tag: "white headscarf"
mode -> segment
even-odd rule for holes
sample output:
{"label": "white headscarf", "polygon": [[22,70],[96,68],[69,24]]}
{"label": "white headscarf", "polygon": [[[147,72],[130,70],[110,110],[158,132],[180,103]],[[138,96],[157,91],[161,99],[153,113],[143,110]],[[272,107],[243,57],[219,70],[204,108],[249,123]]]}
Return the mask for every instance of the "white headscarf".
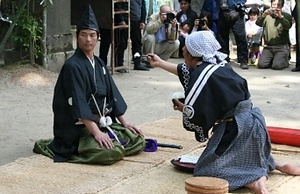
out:
{"label": "white headscarf", "polygon": [[187,36],[185,40],[185,45],[189,53],[194,57],[202,57],[204,62],[208,62],[212,64],[216,64],[223,63],[227,57],[227,55],[218,51],[221,47],[219,43],[216,39],[211,31],[207,31],[203,30],[204,31],[200,31],[194,32]]}

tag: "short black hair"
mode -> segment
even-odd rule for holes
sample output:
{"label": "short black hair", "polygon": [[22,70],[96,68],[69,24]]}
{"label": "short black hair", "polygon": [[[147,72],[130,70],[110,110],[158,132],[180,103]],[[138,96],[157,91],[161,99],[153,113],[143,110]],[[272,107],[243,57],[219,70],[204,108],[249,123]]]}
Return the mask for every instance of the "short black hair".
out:
{"label": "short black hair", "polygon": [[189,3],[190,5],[191,1],[192,0],[178,0],[179,4],[181,1],[185,1]]}
{"label": "short black hair", "polygon": [[201,19],[205,17],[207,18],[207,26],[211,29],[212,29],[213,23],[213,18],[210,12],[205,11],[201,11],[200,16],[199,14],[199,19]]}
{"label": "short black hair", "polygon": [[182,27],[187,24],[188,25],[190,26],[188,27],[192,27],[193,25],[189,20],[185,20],[185,21],[180,23],[180,27]]}
{"label": "short black hair", "polygon": [[258,8],[254,7],[250,9],[248,13],[248,15],[252,15],[250,14],[255,15],[259,15],[260,12]]}
{"label": "short black hair", "polygon": [[[278,0],[278,3],[282,5],[280,6],[283,7],[285,2],[284,0]],[[272,3],[276,0],[271,0],[271,4]]]}

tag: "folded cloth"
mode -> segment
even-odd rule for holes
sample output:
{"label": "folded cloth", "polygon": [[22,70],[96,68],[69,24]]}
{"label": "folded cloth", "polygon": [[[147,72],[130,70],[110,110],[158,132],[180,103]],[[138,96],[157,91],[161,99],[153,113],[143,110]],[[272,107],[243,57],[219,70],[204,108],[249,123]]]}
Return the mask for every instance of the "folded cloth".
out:
{"label": "folded cloth", "polygon": [[157,150],[158,146],[157,141],[154,139],[145,139],[146,143],[146,145],[144,149],[145,152],[155,152]]}

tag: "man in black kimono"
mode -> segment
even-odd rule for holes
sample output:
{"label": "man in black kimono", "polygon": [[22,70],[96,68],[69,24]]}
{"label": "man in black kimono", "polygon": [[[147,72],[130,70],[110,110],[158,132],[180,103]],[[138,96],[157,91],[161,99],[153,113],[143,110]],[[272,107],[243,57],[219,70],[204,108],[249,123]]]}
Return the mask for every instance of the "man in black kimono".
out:
{"label": "man in black kimono", "polygon": [[[106,165],[115,162],[114,159],[107,161],[101,155],[97,156],[90,154],[92,152],[103,152],[122,153],[117,158],[121,159],[124,149],[122,143],[109,129],[113,128],[112,122],[116,123],[118,121],[122,124],[116,128],[124,127],[129,136],[135,135],[139,140],[137,148],[133,141],[134,154],[143,150],[145,142],[140,129],[130,124],[126,121],[124,116],[127,106],[106,67],[102,60],[94,55],[94,49],[97,43],[99,36],[98,25],[93,12],[91,6],[89,5],[77,27],[77,39],[78,47],[72,57],[66,61],[62,68],[55,86],[53,102],[54,122],[54,139],[45,149],[51,153],[49,157],[53,157],[55,162],[62,162],[66,161],[88,163],[96,163],[101,164],[104,159]],[[86,153],[88,149],[93,149],[90,153]],[[112,137],[117,141],[118,147],[115,142],[111,138]],[[127,139],[125,149],[129,140]],[[99,127],[100,118],[102,120]],[[84,149],[84,153],[80,152]],[[88,144],[91,147],[87,148]]]}
{"label": "man in black kimono", "polygon": [[[174,102],[174,109],[182,112],[183,121],[183,125],[186,130],[193,131],[197,140],[200,142],[208,141],[206,148],[201,154],[196,164],[194,171],[194,176],[209,176],[223,178],[229,182],[229,190],[231,191],[244,186],[254,190],[257,193],[269,193],[266,186],[267,177],[269,172],[275,169],[288,174],[300,175],[300,164],[287,164],[275,161],[271,155],[271,145],[264,118],[259,108],[253,107],[250,97],[246,80],[235,72],[230,65],[226,62],[227,55],[217,51],[221,46],[210,31],[199,31],[191,34],[186,37],[185,47],[183,47],[183,55],[186,62],[177,65],[164,61],[154,54],[148,54],[148,60],[153,67],[159,67],[178,76],[185,92],[185,101],[183,103],[176,99]],[[212,128],[212,136],[208,134]]]}

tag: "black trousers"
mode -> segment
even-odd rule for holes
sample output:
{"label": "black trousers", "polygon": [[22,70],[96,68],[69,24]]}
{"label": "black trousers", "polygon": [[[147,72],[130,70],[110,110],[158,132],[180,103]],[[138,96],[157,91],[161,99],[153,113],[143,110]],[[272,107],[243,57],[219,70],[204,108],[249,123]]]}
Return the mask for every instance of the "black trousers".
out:
{"label": "black trousers", "polygon": [[142,45],[141,38],[142,40],[140,26],[140,21],[132,21],[131,19],[130,23],[131,21],[131,30],[130,35],[132,47],[132,55],[136,54],[134,53],[139,53],[139,55],[142,55],[141,48],[142,50]]}
{"label": "black trousers", "polygon": [[[237,46],[237,54],[238,62],[241,63],[247,63],[248,59],[248,51],[246,35],[245,28],[244,14],[234,11],[224,11],[220,10],[219,14],[217,35],[217,39],[219,42],[222,48],[219,50],[222,52],[229,55],[230,54],[229,47],[229,39],[230,29],[233,32]],[[229,62],[229,58],[228,56],[228,60]]]}
{"label": "black trousers", "polygon": [[[127,43],[128,31],[127,29],[116,29],[114,33],[115,39],[114,37],[115,42],[114,46],[115,52],[115,66],[122,66],[124,62],[124,53],[127,47]],[[99,51],[99,56],[104,62],[107,66],[108,60],[107,62],[107,57],[111,43],[111,29],[105,29],[101,28],[100,31],[100,35],[101,39]]]}
{"label": "black trousers", "polygon": [[[126,51],[128,45],[127,41],[128,35],[128,29],[116,29],[114,35],[115,33],[115,46],[114,44],[115,52],[115,66],[122,66],[124,62],[124,57],[125,49]],[[132,47],[132,55],[136,54],[134,53],[139,53],[141,56],[141,47],[142,49],[141,37],[140,22],[138,21],[130,21],[131,23],[131,28],[130,35]],[[100,45],[99,56],[107,65],[107,57],[109,50],[111,42],[111,29],[105,29],[101,28],[100,31],[101,42]],[[139,59],[134,60],[135,64],[140,62],[140,57],[137,58]]]}
{"label": "black trousers", "polygon": [[107,65],[107,57],[109,50],[111,42],[111,29],[108,29],[100,28],[100,39],[101,37],[99,52],[99,57],[103,60],[106,65]]}
{"label": "black trousers", "polygon": [[296,12],[295,23],[296,21],[296,68],[300,68],[300,35],[299,37],[300,29],[300,13]]}

